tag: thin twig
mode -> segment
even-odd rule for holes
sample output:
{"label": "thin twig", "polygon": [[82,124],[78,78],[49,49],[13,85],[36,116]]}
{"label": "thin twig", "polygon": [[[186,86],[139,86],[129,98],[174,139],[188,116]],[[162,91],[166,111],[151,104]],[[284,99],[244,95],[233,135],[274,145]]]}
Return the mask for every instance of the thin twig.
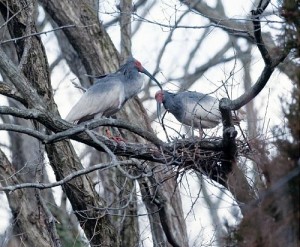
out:
{"label": "thin twig", "polygon": [[[69,28],[78,27],[74,24],[70,25],[67,25],[59,27],[46,31],[38,32],[22,36],[23,37],[19,37],[7,40],[0,42],[0,45],[7,44],[5,43],[15,42],[19,40],[24,39],[29,37],[34,36],[45,34],[52,32],[56,32],[55,31],[67,28]],[[84,26],[87,27],[89,26]]]}
{"label": "thin twig", "polygon": [[7,25],[9,21],[10,21],[16,16],[24,10],[27,6],[27,3],[25,6],[15,13],[3,23],[0,27],[1,30],[5,25]]}
{"label": "thin twig", "polygon": [[[111,162],[107,163],[103,163],[86,168],[72,173],[64,177],[64,179],[51,183],[23,183],[15,185],[0,187],[0,191],[5,191],[12,192],[19,189],[30,188],[43,189],[41,190],[55,187],[60,186],[79,176],[87,174],[92,172],[96,170],[104,170],[115,166],[117,165],[112,163],[114,162]],[[134,162],[131,160],[127,160],[123,161],[119,161],[120,166],[121,165],[132,165]]]}
{"label": "thin twig", "polygon": [[71,81],[71,82],[74,86],[74,87],[79,89],[83,91],[84,92],[88,91],[87,90],[87,89],[78,84],[74,81]]}
{"label": "thin twig", "polygon": [[141,177],[141,175],[135,176],[130,175],[129,173],[122,168],[119,161],[114,153],[102,142],[97,139],[95,135],[92,131],[87,129],[85,131],[90,138],[101,147],[104,149],[107,154],[111,157],[113,165],[114,164],[116,164],[117,167],[122,174],[126,177],[133,180],[137,179]]}
{"label": "thin twig", "polygon": [[[231,102],[231,110],[238,110],[256,97],[261,91],[265,86],[269,80],[275,68],[287,55],[287,53],[282,54],[278,59],[271,59],[271,58],[265,45],[262,38],[261,33],[260,15],[262,14],[264,9],[259,8],[252,11],[253,24],[254,28],[254,35],[256,40],[256,44],[258,48],[265,63],[265,66],[259,77],[254,85],[249,90],[239,97]],[[266,7],[266,5],[263,6]]]}

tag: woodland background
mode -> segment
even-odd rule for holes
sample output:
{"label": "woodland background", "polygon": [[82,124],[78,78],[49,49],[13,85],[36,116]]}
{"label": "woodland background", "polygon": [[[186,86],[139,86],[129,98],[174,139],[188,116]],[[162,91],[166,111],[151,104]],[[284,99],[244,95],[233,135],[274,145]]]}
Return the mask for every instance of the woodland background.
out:
{"label": "woodland background", "polygon": [[[242,1],[233,5],[232,1],[158,1],[38,0],[0,0],[0,41],[0,175],[1,221],[0,246],[299,246],[299,175],[300,171],[299,148],[299,90],[300,78],[299,65],[300,45],[299,24],[300,19],[299,2],[290,0],[278,1]],[[175,91],[193,90],[214,95],[220,99],[229,98],[220,104],[224,122],[214,129],[205,131],[206,137],[200,141],[192,130],[180,124],[168,113],[164,120],[165,131],[157,120],[154,95],[158,88],[154,83],[147,83],[145,89],[119,112],[116,119],[93,120],[81,126],[75,126],[62,120],[82,93],[73,83],[88,88],[95,81],[90,75],[99,75],[115,71],[131,54],[163,84],[164,89]],[[127,141],[118,143],[105,137],[102,126],[113,126],[115,134],[121,135]],[[246,120],[233,127],[229,112],[243,107]]]}

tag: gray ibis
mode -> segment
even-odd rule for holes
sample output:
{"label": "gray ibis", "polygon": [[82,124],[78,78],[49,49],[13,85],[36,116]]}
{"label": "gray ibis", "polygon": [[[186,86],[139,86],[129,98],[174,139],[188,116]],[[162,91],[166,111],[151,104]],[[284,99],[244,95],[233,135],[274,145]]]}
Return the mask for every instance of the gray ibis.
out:
{"label": "gray ibis", "polygon": [[178,121],[185,125],[194,127],[195,128],[199,128],[201,137],[203,133],[203,129],[212,128],[216,127],[222,120],[220,111],[219,110],[219,101],[218,99],[206,94],[195,92],[191,92],[187,91],[178,93],[173,93],[163,90],[156,92],[155,97],[157,104],[157,113],[159,117],[161,114],[161,104],[163,104],[165,109],[169,112],[173,114]]}
{"label": "gray ibis", "polygon": [[87,90],[73,107],[65,119],[70,122],[80,123],[95,118],[106,117],[110,117],[120,110],[126,101],[138,94],[142,89],[146,79],[139,73],[143,73],[156,82],[161,89],[161,86],[157,80],[143,67],[139,61],[133,58],[129,58],[127,62],[123,65],[114,73],[105,75],[98,78],[94,85]]}

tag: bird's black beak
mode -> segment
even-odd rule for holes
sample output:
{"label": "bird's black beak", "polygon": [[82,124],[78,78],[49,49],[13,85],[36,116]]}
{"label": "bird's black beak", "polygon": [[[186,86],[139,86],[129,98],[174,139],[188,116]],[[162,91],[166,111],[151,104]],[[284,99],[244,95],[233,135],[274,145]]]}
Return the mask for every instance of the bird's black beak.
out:
{"label": "bird's black beak", "polygon": [[158,85],[161,90],[163,90],[161,85],[160,84],[155,78],[154,76],[150,74],[147,70],[143,68],[143,70],[141,72],[147,75],[151,80],[156,81],[154,82]]}
{"label": "bird's black beak", "polygon": [[159,123],[161,123],[161,103],[157,102],[157,115]]}

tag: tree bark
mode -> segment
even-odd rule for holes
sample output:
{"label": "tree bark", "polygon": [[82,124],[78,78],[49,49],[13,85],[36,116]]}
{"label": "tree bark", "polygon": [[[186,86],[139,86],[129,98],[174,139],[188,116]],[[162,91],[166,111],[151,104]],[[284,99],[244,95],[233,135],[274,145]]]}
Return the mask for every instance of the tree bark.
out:
{"label": "tree bark", "polygon": [[[102,216],[97,209],[101,204],[100,199],[92,186],[90,179],[86,176],[82,176],[68,184],[64,184],[63,188],[68,197],[75,212],[88,238],[91,239],[91,244],[95,245],[102,243],[108,246],[113,246],[116,238],[115,231],[106,215]],[[38,36],[32,36],[25,41],[16,42],[16,48],[20,62],[19,67],[21,67],[28,83],[27,85],[33,87],[39,95],[34,97],[39,101],[35,102],[33,97],[26,97],[31,100],[29,105],[34,106],[34,105],[45,106],[54,114],[59,115],[53,99],[52,90],[50,82],[48,64],[43,46]],[[47,145],[46,150],[51,165],[56,175],[57,179],[61,179],[73,171],[82,169],[82,166],[69,142],[65,141],[59,143]],[[32,7],[27,11],[21,12],[22,14],[15,18],[13,22],[9,24],[9,29],[12,37],[17,37],[24,36],[28,30],[28,25],[24,25],[30,18],[33,14],[33,2],[30,1],[26,2],[13,1],[8,3],[9,9],[6,9],[6,5],[0,4],[2,14],[6,14],[9,10],[9,16],[22,9]],[[35,30],[34,22],[30,20],[30,32]]]}
{"label": "tree bark", "polygon": [[[47,230],[46,225],[46,220],[47,218],[43,209],[39,206],[37,206],[38,203],[34,195],[36,190],[32,189],[25,191],[21,191],[21,190],[6,194],[12,214],[14,225],[13,224],[14,233],[18,235],[18,240],[25,246],[33,246],[52,247],[52,241]],[[0,148],[0,174],[1,182],[2,186],[13,185],[20,183],[24,181],[18,179],[18,173],[16,173],[12,165]]]}
{"label": "tree bark", "polygon": [[44,0],[40,0],[41,3],[50,16],[51,16],[58,26],[64,26],[71,23],[76,25],[76,28],[70,29],[64,29],[64,32],[72,46],[77,52],[86,70],[89,75],[101,75],[116,70],[119,66],[119,61],[118,54],[109,36],[103,27],[99,22],[96,11],[86,2],[78,0],[70,1],[62,0],[64,1]]}
{"label": "tree bark", "polygon": [[[117,53],[109,37],[104,29],[100,24],[95,25],[91,28],[76,30],[64,30],[66,35],[82,60],[86,68],[87,72],[93,74],[93,71],[103,73],[107,73],[117,69],[115,65],[118,60],[119,55]],[[45,9],[53,18],[59,26],[63,26],[69,23],[75,23],[80,26],[86,26],[91,23],[98,23],[95,20],[95,15],[86,4],[74,2],[70,3],[65,3],[65,1],[43,1],[42,2]],[[125,120],[130,120],[131,123],[143,127],[143,128],[152,132],[151,126],[146,112],[138,98],[137,97],[127,103],[125,107],[116,115]],[[139,143],[144,143],[143,139],[126,131],[125,134],[127,140],[131,140]],[[100,56],[101,63],[96,63],[92,61],[95,56],[98,60]],[[67,10],[72,7],[77,9],[76,14]],[[186,231],[185,227],[182,227],[182,236],[186,236]],[[181,208],[174,204],[170,203],[170,207]],[[87,51],[95,50],[97,54],[91,54]],[[78,33],[82,33],[82,37],[78,40]],[[87,41],[82,41],[88,37],[90,38]],[[181,222],[181,226],[185,226],[184,222]],[[169,218],[170,222],[172,222],[173,218]],[[173,226],[179,224],[175,222]],[[180,200],[178,203],[181,204]]]}

